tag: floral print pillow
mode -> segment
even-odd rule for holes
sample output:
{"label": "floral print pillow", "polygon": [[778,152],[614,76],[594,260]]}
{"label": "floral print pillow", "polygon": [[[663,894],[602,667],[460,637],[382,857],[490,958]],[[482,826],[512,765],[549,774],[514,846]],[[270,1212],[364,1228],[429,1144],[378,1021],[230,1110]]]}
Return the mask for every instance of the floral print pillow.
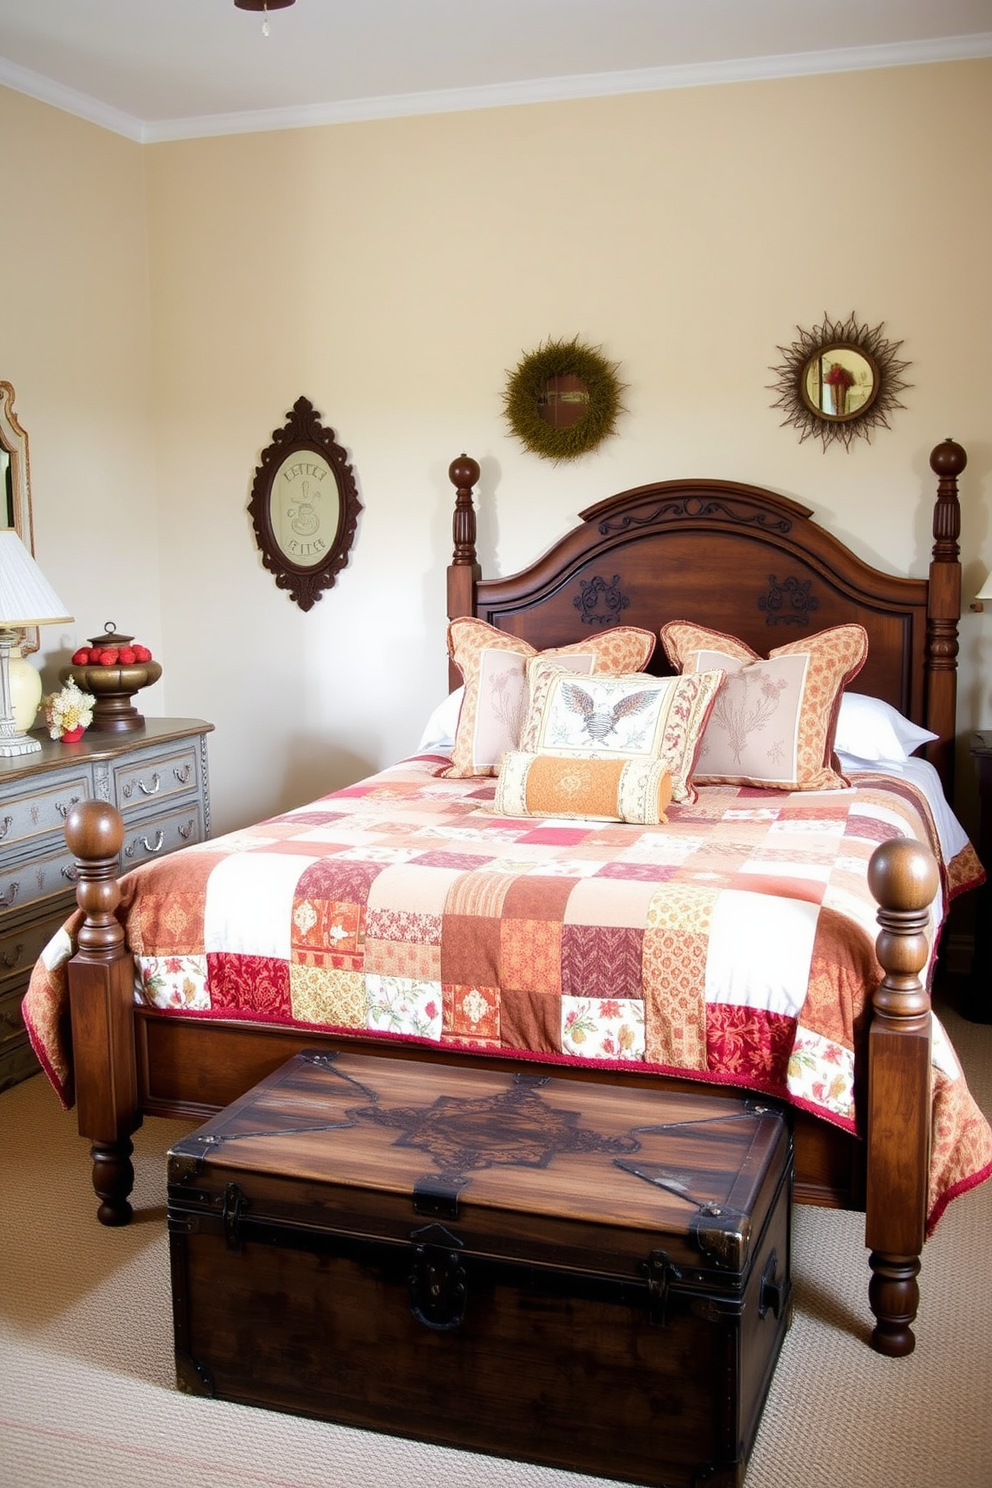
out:
{"label": "floral print pillow", "polygon": [[697,784],[727,783],[785,790],[818,790],[844,788],[849,783],[833,764],[834,741],[842,691],[863,667],[869,646],[865,628],[855,624],[834,627],[772,650],[765,659],[740,640],[690,622],[672,621],[661,628],[660,636],[668,660],[685,674],[722,666],[728,674],[708,721],[699,754],[695,779]]}

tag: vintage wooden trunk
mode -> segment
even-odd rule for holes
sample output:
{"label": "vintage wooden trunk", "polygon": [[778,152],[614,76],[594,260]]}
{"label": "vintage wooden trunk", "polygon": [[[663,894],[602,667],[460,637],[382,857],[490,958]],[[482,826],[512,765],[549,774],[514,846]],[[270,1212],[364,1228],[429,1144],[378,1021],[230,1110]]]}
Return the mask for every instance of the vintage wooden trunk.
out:
{"label": "vintage wooden trunk", "polygon": [[619,1479],[682,1488],[740,1485],[790,1313],[791,1134],[783,1115],[756,1102],[612,1086],[577,1079],[346,1053],[302,1053],[173,1149],[169,1158],[169,1218],[178,1381],[189,1391]]}

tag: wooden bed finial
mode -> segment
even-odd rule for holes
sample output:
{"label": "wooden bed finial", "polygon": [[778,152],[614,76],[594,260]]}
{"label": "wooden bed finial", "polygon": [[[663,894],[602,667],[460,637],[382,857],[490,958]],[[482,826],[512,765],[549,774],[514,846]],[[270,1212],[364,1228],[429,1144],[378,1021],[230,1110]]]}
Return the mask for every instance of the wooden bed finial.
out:
{"label": "wooden bed finial", "polygon": [[476,522],[473,501],[473,488],[480,478],[480,468],[477,461],[463,453],[449,465],[449,478],[456,489],[456,499],[453,517],[453,542],[454,548],[452,560],[453,565],[473,565],[477,564],[476,541]]}
{"label": "wooden bed finial", "polygon": [[933,449],[930,456],[930,467],[938,477],[938,489],[933,518],[934,558],[944,561],[956,561],[959,555],[960,511],[957,479],[967,465],[967,454],[961,445],[949,438]]}
{"label": "wooden bed finial", "polygon": [[962,473],[967,463],[967,454],[962,446],[949,436],[945,441],[935,447],[930,456],[930,465],[935,474],[942,478],[946,475],[955,478]]}
{"label": "wooden bed finial", "polygon": [[914,839],[898,836],[882,844],[872,855],[868,874],[869,886],[879,906],[878,919],[881,929],[876,945],[878,957],[886,975],[874,999],[875,1010],[902,1017],[928,1012],[931,1002],[917,975],[926,963],[929,948],[925,935],[929,908],[937,891],[939,880],[937,865],[930,851]]}
{"label": "wooden bed finial", "polygon": [[100,801],[91,800],[77,804],[67,813],[64,831],[66,841],[77,862],[77,902],[86,917],[78,933],[77,941],[80,953],[88,959],[110,960],[116,948],[123,945],[124,933],[114,913],[120,900],[120,892],[116,877],[119,871],[119,855],[124,836],[123,819],[115,809]]}

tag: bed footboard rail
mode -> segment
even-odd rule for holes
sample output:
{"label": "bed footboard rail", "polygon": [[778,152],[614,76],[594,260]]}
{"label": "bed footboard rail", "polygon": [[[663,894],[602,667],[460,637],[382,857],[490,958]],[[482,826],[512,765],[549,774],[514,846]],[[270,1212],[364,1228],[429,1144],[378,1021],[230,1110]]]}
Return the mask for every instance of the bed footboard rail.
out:
{"label": "bed footboard rail", "polygon": [[912,1328],[919,1302],[918,1276],[926,1229],[931,1127],[931,1002],[920,975],[930,953],[926,933],[929,908],[938,889],[938,868],[930,851],[914,839],[896,837],[875,849],[869,867],[869,884],[879,907],[876,953],[884,975],[873,997],[873,1015],[869,1033],[867,1145],[866,1241],[870,1251],[869,1303],[876,1320],[871,1342],[876,1351],[893,1357],[911,1354],[916,1344]]}
{"label": "bed footboard rail", "polygon": [[77,934],[77,952],[69,965],[69,990],[78,1132],[90,1140],[95,1194],[101,1199],[97,1219],[110,1227],[129,1223],[132,1213],[129,1197],[134,1183],[131,1136],[142,1121],[138,1109],[133,1012],[134,963],[116,912],[121,896],[117,878],[125,825],[117,809],[104,802],[87,801],[74,806],[66,816],[65,839],[76,860],[78,874],[76,899],[85,916]]}

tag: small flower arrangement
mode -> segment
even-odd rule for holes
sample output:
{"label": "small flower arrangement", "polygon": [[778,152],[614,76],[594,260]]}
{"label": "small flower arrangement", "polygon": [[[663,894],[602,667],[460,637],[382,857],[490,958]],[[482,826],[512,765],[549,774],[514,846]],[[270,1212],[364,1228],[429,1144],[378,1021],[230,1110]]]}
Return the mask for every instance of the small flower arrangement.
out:
{"label": "small flower arrangement", "polygon": [[54,739],[78,739],[86,727],[92,723],[95,698],[91,694],[83,692],[75,681],[71,680],[58,692],[47,695],[43,700],[50,737]]}
{"label": "small flower arrangement", "polygon": [[832,363],[823,380],[827,386],[849,388],[854,384],[855,378],[850,370],[838,363]]}

